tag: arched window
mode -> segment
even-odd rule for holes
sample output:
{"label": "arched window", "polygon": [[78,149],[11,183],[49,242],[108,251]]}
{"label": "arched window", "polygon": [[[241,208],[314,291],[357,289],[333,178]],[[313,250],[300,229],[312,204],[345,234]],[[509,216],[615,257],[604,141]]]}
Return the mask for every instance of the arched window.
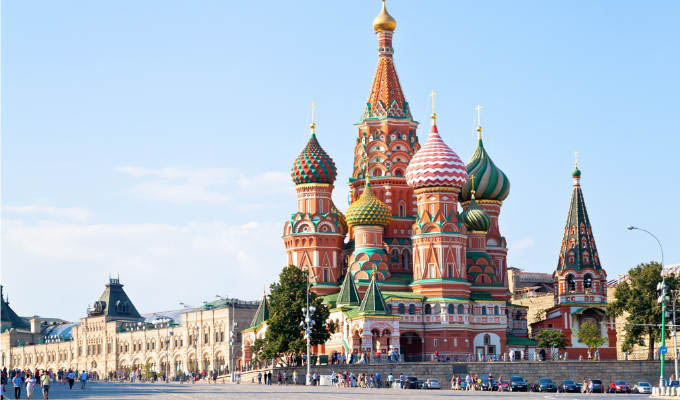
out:
{"label": "arched window", "polygon": [[[398,169],[396,170],[395,171],[395,176],[400,177],[404,176],[403,175],[403,174],[402,170]],[[400,161],[399,159],[398,161]]]}
{"label": "arched window", "polygon": [[500,310],[498,306],[494,306],[494,315],[500,315]]}
{"label": "arched window", "polygon": [[448,304],[447,310],[448,314],[454,314],[455,312],[455,308],[453,304]]}
{"label": "arched window", "polygon": [[402,255],[403,261],[404,270],[409,270],[410,264],[410,252],[405,250]]}
{"label": "arched window", "polygon": [[461,304],[459,304],[457,308],[458,308],[457,313],[460,314],[464,314],[464,306]]}
{"label": "arched window", "polygon": [[412,314],[411,315],[415,314],[415,306],[414,304],[410,304],[408,308],[408,314]]}
{"label": "arched window", "polygon": [[373,171],[372,176],[378,177],[382,176],[382,170],[378,168],[375,168]]}
{"label": "arched window", "polygon": [[484,334],[484,345],[490,345],[490,335],[486,334],[485,336]]}
{"label": "arched window", "polygon": [[431,306],[430,304],[426,304],[425,307],[425,314],[429,315],[430,313],[431,315]]}
{"label": "arched window", "polygon": [[482,306],[481,309],[481,314],[483,315],[487,315],[487,310],[486,306]]}
{"label": "arched window", "polygon": [[[399,215],[400,217],[404,217],[405,215],[405,207],[403,203],[399,205]],[[400,176],[399,174],[398,176]]]}
{"label": "arched window", "polygon": [[570,252],[568,255],[568,264],[574,264],[575,262],[575,256],[573,252]]}
{"label": "arched window", "polygon": [[405,307],[403,303],[400,303],[398,306],[398,314],[404,314],[405,312]]}
{"label": "arched window", "polygon": [[438,304],[436,304],[434,308],[434,314],[440,314],[441,312],[441,306]]}
{"label": "arched window", "polygon": [[592,288],[592,275],[589,273],[588,273],[584,275],[584,289],[588,289]]}
{"label": "arched window", "polygon": [[574,280],[574,278],[572,274],[568,274],[570,275],[567,275],[567,288],[569,292],[574,292],[576,289],[576,284]]}
{"label": "arched window", "polygon": [[590,259],[589,254],[587,251],[584,251],[582,254],[583,263],[585,264],[589,264],[590,263]]}

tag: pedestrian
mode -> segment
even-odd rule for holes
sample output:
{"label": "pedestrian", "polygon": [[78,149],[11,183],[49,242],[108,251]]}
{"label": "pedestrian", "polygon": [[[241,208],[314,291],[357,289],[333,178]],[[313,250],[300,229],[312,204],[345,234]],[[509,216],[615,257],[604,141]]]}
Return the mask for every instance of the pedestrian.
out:
{"label": "pedestrian", "polygon": [[30,372],[27,376],[26,381],[26,385],[27,399],[32,399],[33,393],[34,388],[36,384],[36,380],[35,375],[31,375]]}
{"label": "pedestrian", "polygon": [[84,390],[85,388],[86,382],[88,378],[89,374],[85,371],[82,371],[80,376],[81,386],[81,390]]}
{"label": "pedestrian", "polygon": [[262,373],[260,372],[259,371],[257,375],[258,383],[259,384],[263,383],[262,382]]}
{"label": "pedestrian", "polygon": [[375,382],[376,388],[380,388],[381,386],[381,375],[379,372],[375,374]]}
{"label": "pedestrian", "polygon": [[405,379],[403,373],[400,373],[399,382],[400,380],[400,388],[403,389],[404,389],[404,383]]}
{"label": "pedestrian", "polygon": [[294,370],[293,373],[293,381],[295,385],[298,385],[298,374],[297,370]]}
{"label": "pedestrian", "polygon": [[4,400],[5,392],[8,379],[7,378],[7,373],[6,368],[3,368],[0,372],[0,400]]}
{"label": "pedestrian", "polygon": [[47,371],[43,371],[41,378],[42,391],[43,399],[47,400],[49,397],[49,390],[51,382],[51,379],[48,372]]}
{"label": "pedestrian", "polygon": [[69,389],[70,390],[72,389],[75,379],[75,373],[71,370],[69,370],[66,376],[68,381]]}
{"label": "pedestrian", "polygon": [[388,376],[388,380],[389,388],[393,388],[394,378],[394,377],[391,371],[390,374]]}
{"label": "pedestrian", "polygon": [[23,380],[20,373],[15,373],[14,378],[12,378],[12,382],[14,387],[14,393],[15,399],[20,399],[21,391],[21,386],[23,382]]}

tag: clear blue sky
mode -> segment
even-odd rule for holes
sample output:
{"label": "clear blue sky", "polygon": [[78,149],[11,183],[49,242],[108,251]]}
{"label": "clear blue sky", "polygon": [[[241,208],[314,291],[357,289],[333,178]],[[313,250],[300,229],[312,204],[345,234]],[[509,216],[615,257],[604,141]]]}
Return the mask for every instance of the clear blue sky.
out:
{"label": "clear blue sky", "polygon": [[[2,281],[17,312],[75,319],[98,297],[109,274],[119,274],[137,308],[144,312],[175,308],[180,300],[193,305],[219,294],[255,299],[283,266],[282,225],[295,207],[295,194],[287,172],[308,137],[309,104],[316,100],[320,142],[340,167],[335,199],[344,210],[357,121],[364,107],[376,62],[376,41],[371,24],[380,7],[380,1],[163,1],[4,1],[2,8],[2,219]],[[625,231],[626,224],[636,224],[655,232],[666,246],[666,264],[680,263],[677,163],[680,79],[680,3],[671,1],[472,2],[392,0],[387,5],[398,24],[394,39],[396,64],[404,91],[417,119],[427,123],[430,90],[437,89],[440,133],[465,161],[474,152],[473,106],[482,104],[486,148],[511,181],[511,191],[501,214],[501,230],[509,241],[509,264],[531,271],[551,272],[555,267],[570,197],[573,151],[580,151],[583,189],[601,258],[611,280],[635,264],[659,258],[657,244],[643,233]]]}

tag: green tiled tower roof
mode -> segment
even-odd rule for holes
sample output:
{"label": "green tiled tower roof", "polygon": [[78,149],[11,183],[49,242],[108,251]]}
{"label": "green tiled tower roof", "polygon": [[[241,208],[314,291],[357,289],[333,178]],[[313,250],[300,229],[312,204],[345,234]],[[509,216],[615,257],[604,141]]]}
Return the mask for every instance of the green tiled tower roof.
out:
{"label": "green tiled tower roof", "polygon": [[377,274],[374,272],[370,283],[359,307],[359,314],[380,315],[386,315],[390,313],[384,300],[375,278]]}
{"label": "green tiled tower roof", "polygon": [[360,305],[361,301],[351,273],[352,272],[348,271],[347,272],[344,279],[339,293],[336,302],[336,306],[355,306]]}
{"label": "green tiled tower roof", "polygon": [[106,317],[106,320],[136,320],[140,321],[144,319],[139,313],[123,289],[124,284],[121,284],[119,278],[110,278],[108,284],[106,284],[105,289],[99,299],[88,312],[88,316],[93,316],[102,315]]}
{"label": "green tiled tower roof", "polygon": [[567,220],[565,226],[564,233],[557,270],[562,271],[566,269],[573,269],[579,271],[585,268],[592,268],[599,272],[601,266],[595,242],[580,183],[581,172],[577,166],[572,175],[574,182]]}
{"label": "green tiled tower roof", "polygon": [[333,184],[337,174],[337,170],[333,160],[324,150],[320,145],[316,137],[315,130],[315,124],[312,124],[312,134],[307,144],[295,161],[291,171],[291,177],[296,185],[305,184]]}
{"label": "green tiled tower roof", "polygon": [[269,307],[267,297],[264,293],[262,301],[259,306],[256,312],[250,325],[250,328],[256,327],[266,321],[269,317]]}

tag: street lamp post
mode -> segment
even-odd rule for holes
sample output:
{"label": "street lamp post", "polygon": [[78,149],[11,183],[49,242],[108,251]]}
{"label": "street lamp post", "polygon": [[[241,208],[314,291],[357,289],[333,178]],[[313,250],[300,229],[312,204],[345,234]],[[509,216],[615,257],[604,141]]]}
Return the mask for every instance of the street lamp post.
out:
{"label": "street lamp post", "polygon": [[172,330],[169,330],[168,335],[166,339],[166,383],[169,383],[170,379],[170,374],[169,376],[170,368],[169,349],[169,345],[171,341],[171,339],[170,339],[173,335],[173,334]]}
{"label": "street lamp post", "polygon": [[678,290],[674,290],[672,294],[673,298],[673,304],[672,308],[673,316],[673,330],[672,330],[674,350],[674,368],[675,376],[676,381],[678,378],[678,358],[677,339],[676,316],[676,302],[678,294]]}
{"label": "street lamp post", "polygon": [[302,310],[304,316],[304,320],[299,324],[305,329],[306,349],[307,356],[306,363],[306,385],[311,385],[311,356],[310,354],[311,338],[312,329],[315,324],[315,322],[311,317],[316,310],[314,306],[309,306],[309,297],[310,293],[311,283],[309,279],[309,270],[308,272],[307,280],[306,301],[306,307],[303,307]]}
{"label": "street lamp post", "polygon": [[[665,349],[665,322],[666,304],[668,300],[668,297],[666,293],[667,287],[665,283],[665,277],[663,277],[664,259],[663,247],[659,239],[652,233],[642,228],[632,226],[627,226],[627,230],[639,230],[645,232],[655,239],[659,246],[661,255],[662,277],[662,281],[657,286],[657,290],[661,291],[661,295],[657,300],[661,304],[662,310],[661,335],[661,347]],[[660,387],[664,387],[665,363],[665,354],[660,354]],[[677,379],[677,359],[675,363],[676,375]]]}
{"label": "street lamp post", "polygon": [[235,318],[235,313],[234,301],[232,298],[231,304],[232,308],[231,317],[232,320],[230,338],[230,363],[231,381],[234,382],[235,380],[234,353],[234,345],[236,337],[236,329],[238,324]]}

